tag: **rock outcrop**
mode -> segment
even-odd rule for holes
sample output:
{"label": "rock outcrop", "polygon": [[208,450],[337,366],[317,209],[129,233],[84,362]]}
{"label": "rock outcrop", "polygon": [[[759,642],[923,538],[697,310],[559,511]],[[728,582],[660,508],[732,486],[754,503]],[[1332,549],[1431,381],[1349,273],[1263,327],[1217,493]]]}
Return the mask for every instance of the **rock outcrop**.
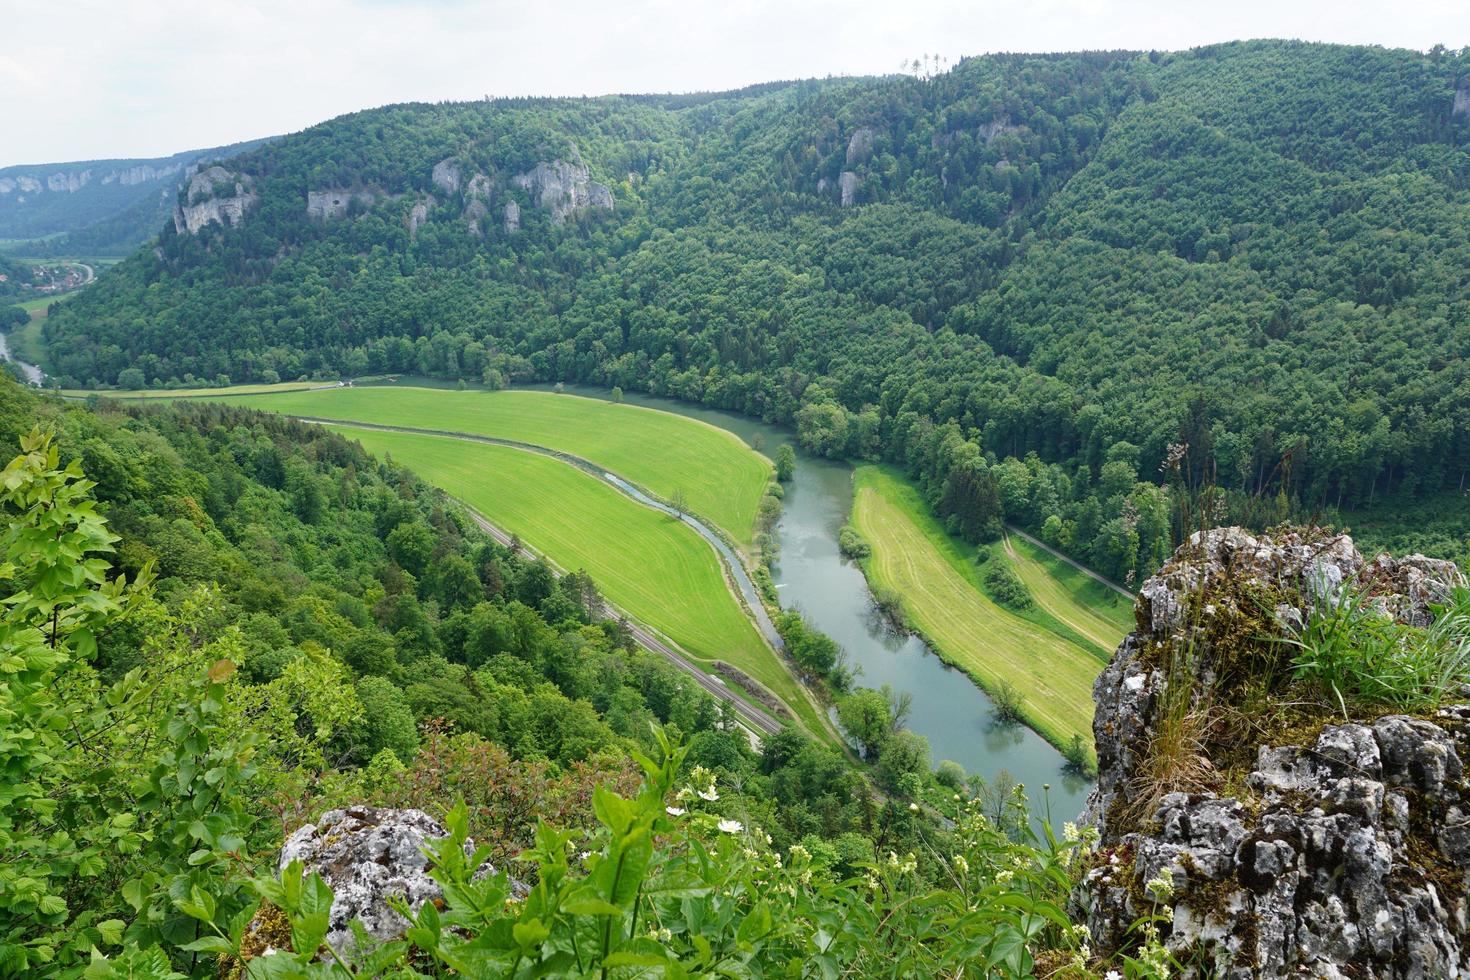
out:
{"label": "rock outcrop", "polygon": [[242,223],[247,212],[258,200],[250,176],[242,174],[234,174],[217,165],[207,168],[193,175],[185,187],[185,203],[175,205],[174,224],[177,234],[195,234],[212,223],[233,227]]}
{"label": "rock outcrop", "polygon": [[839,177],[838,184],[840,195],[840,203],[842,207],[852,206],[855,202],[855,198],[859,185],[859,179],[853,171],[843,171]]}
{"label": "rock outcrop", "polygon": [[366,208],[371,208],[379,198],[373,191],[329,188],[321,190],[308,190],[306,212],[310,219],[323,221],[339,219],[347,217],[352,202],[356,201]]}
{"label": "rock outcrop", "polygon": [[434,198],[430,197],[425,200],[418,201],[411,208],[406,220],[411,240],[415,238],[419,229],[427,222],[429,210],[435,203]]}
{"label": "rock outcrop", "polygon": [[447,194],[454,194],[458,192],[461,182],[461,168],[452,158],[441,161],[433,166],[431,177],[432,183]]}
{"label": "rock outcrop", "polygon": [[[1232,527],[1196,536],[1139,591],[1136,625],[1095,685],[1099,779],[1087,812],[1102,836],[1094,865],[1074,899],[1100,949],[1119,949],[1132,922],[1162,906],[1173,921],[1162,926],[1169,947],[1192,974],[1226,977],[1452,977],[1469,975],[1470,790],[1464,767],[1470,756],[1470,704],[1447,707],[1423,717],[1393,714],[1344,722],[1340,714],[1306,720],[1279,737],[1250,734],[1272,720],[1241,716],[1240,693],[1285,675],[1289,648],[1277,641],[1291,624],[1302,624],[1316,606],[1337,601],[1344,582],[1365,590],[1381,614],[1419,627],[1432,622],[1431,605],[1462,580],[1453,564],[1420,556],[1364,562],[1347,536],[1263,538]],[[1199,722],[1185,760],[1200,777],[1171,793],[1150,758],[1164,735],[1179,733],[1180,706]],[[1173,889],[1150,896],[1146,882],[1167,878]]]}
{"label": "rock outcrop", "polygon": [[489,211],[484,201],[478,197],[470,199],[463,212],[462,217],[466,221],[468,233],[472,236],[478,238],[483,237],[483,221],[488,216]]}
{"label": "rock outcrop", "polygon": [[979,138],[988,144],[999,136],[1004,134],[1017,132],[1022,128],[1011,124],[1008,116],[1001,116],[981,125],[977,131]]}
{"label": "rock outcrop", "polygon": [[875,131],[870,127],[864,126],[858,128],[852,133],[846,150],[845,161],[849,167],[858,165],[867,161],[872,154],[875,136]]}
{"label": "rock outcrop", "polygon": [[1454,96],[1452,107],[1452,117],[1470,119],[1470,80],[1461,83]]}
{"label": "rock outcrop", "polygon": [[[443,896],[440,886],[429,874],[431,862],[424,852],[428,842],[448,837],[447,831],[436,821],[418,809],[391,809],[361,806],[326,812],[317,822],[303,826],[292,834],[280,851],[278,866],[282,872],[292,861],[300,861],[306,873],[316,872],[333,891],[327,943],[341,950],[354,944],[349,924],[358,919],[371,937],[381,940],[400,936],[408,922],[389,906],[389,897],[402,896],[413,911]],[[259,955],[269,943],[270,915],[256,914],[245,946]],[[513,893],[524,896],[528,890],[525,885],[512,881]],[[473,854],[473,842],[466,842],[466,855]],[[493,874],[494,870],[484,865],[480,875]]]}
{"label": "rock outcrop", "polygon": [[515,185],[529,192],[535,205],[550,210],[553,224],[561,224],[575,211],[585,208],[613,209],[611,190],[605,185],[591,181],[588,167],[579,163],[555,160],[550,162],[539,162],[534,168],[511,178]]}
{"label": "rock outcrop", "polygon": [[507,200],[503,210],[503,220],[505,231],[510,234],[519,230],[521,218],[519,204],[513,200]]}

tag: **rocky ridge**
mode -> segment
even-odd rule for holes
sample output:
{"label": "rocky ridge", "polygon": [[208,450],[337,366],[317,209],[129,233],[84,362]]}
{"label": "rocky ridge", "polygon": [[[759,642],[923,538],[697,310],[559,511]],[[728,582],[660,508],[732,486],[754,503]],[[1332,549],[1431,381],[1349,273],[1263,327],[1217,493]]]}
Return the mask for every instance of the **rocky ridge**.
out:
{"label": "rocky ridge", "polygon": [[[175,205],[174,224],[177,234],[195,234],[212,223],[234,227],[243,222],[246,212],[258,202],[258,196],[253,188],[253,182],[249,175],[232,173],[217,165],[206,168],[191,177],[184,191],[185,203]],[[217,189],[222,186],[233,189],[229,193],[220,195]]]}
{"label": "rocky ridge", "polygon": [[[1199,711],[1209,697],[1232,709],[1230,692],[1268,676],[1285,648],[1262,636],[1305,621],[1313,607],[1336,600],[1343,582],[1367,589],[1381,614],[1420,627],[1432,621],[1431,606],[1463,582],[1454,564],[1417,556],[1364,561],[1346,535],[1312,539],[1292,533],[1269,539],[1233,527],[1196,536],[1139,591],[1136,625],[1095,685],[1099,779],[1087,813],[1102,837],[1095,865],[1074,898],[1097,946],[1110,950],[1126,946],[1129,925],[1156,910],[1170,917],[1165,942],[1193,977],[1458,977],[1470,972],[1467,891],[1470,869],[1470,789],[1463,764],[1470,755],[1470,704],[1445,707],[1426,718],[1397,714],[1343,721],[1340,717],[1246,743],[1247,761],[1234,766],[1216,752],[1204,785],[1166,794],[1146,813],[1137,812],[1151,786],[1149,752],[1163,726],[1169,683],[1182,684]],[[1159,878],[1169,886],[1151,894],[1148,883]]]}

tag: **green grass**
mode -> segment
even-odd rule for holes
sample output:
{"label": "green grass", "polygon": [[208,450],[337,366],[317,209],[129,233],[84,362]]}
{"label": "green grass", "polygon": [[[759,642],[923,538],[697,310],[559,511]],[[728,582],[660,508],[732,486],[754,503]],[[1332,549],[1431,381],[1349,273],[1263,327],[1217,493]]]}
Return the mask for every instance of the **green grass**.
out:
{"label": "green grass", "polygon": [[95,392],[85,389],[63,389],[61,395],[70,398],[83,398],[95,394],[110,398],[126,400],[197,399],[228,401],[233,399],[221,395],[245,395],[252,396],[307,391],[333,382],[317,380],[285,382],[273,384],[241,385],[222,388],[156,389],[130,390],[104,390]]}
{"label": "green grass", "polygon": [[732,433],[696,420],[652,409],[539,391],[451,391],[416,388],[364,387],[278,395],[254,395],[236,400],[233,389],[221,389],[217,400],[297,415],[468,433],[515,440],[562,451],[587,459],[667,500],[678,490],[684,491],[690,511],[717,527],[740,547],[748,549],[752,543],[758,508],[774,467]]}
{"label": "green grass", "polygon": [[1093,710],[1092,683],[1103,665],[1092,652],[995,604],[983,593],[973,549],[948,535],[928,511],[916,489],[890,467],[862,466],[855,471],[854,523],[873,549],[865,567],[874,585],[897,592],[909,624],[927,640],[941,658],[963,670],[985,689],[993,691],[1009,682],[1024,698],[1021,714],[1028,724],[1059,748],[1065,748],[1075,733],[1090,747]]}
{"label": "green grass", "polygon": [[1104,657],[1110,657],[1122,639],[1134,626],[1131,602],[1110,588],[1016,535],[1008,534],[1003,546],[992,546],[996,558],[1007,558],[1040,607],[1071,631],[1102,650]]}
{"label": "green grass", "polygon": [[390,453],[393,459],[476,510],[565,569],[585,569],[614,606],[666,636],[699,661],[723,660],[742,670],[780,697],[814,735],[826,736],[815,709],[776,653],[766,644],[728,584],[715,550],[684,523],[633,501],[595,477],[571,465],[528,451],[442,437],[341,427],[343,432],[377,454]]}
{"label": "green grass", "polygon": [[39,365],[44,370],[47,366],[41,334],[44,317],[33,319],[25,325],[9,333],[7,341],[14,356],[21,360]]}

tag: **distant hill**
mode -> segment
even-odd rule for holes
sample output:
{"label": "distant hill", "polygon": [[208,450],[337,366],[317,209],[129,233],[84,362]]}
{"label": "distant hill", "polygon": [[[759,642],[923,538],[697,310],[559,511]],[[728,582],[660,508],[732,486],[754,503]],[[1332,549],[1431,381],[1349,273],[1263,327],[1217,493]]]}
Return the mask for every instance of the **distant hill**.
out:
{"label": "distant hill", "polygon": [[127,254],[155,235],[173,207],[175,194],[184,180],[203,164],[224,160],[263,145],[263,139],[206,149],[191,150],[160,158],[99,160],[0,167],[0,250],[31,255],[92,254]]}
{"label": "distant hill", "polygon": [[812,452],[902,464],[942,515],[971,538],[992,527],[996,511],[1116,577],[1146,575],[1166,551],[1170,511],[1148,487],[1159,480],[1223,486],[1236,524],[1380,505],[1389,493],[1417,503],[1470,485],[1470,54],[1263,40],[1183,51],[981,56],[929,80],[904,76],[787,82],[734,93],[400,105],[339,117],[194,175],[153,248],[137,251],[46,322],[52,372],[62,384],[115,383],[128,367],[147,384],[392,373],[500,381],[584,382],[683,398],[792,424]]}

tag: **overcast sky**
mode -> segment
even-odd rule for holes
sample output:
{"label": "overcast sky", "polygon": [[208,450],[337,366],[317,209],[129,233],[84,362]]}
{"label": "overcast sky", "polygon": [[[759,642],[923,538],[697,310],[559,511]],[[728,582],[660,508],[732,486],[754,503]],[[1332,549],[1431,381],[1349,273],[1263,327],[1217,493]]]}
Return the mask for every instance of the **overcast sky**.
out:
{"label": "overcast sky", "polygon": [[404,101],[467,99],[502,95],[711,90],[783,78],[893,72],[902,59],[935,52],[950,59],[989,52],[1129,48],[1177,49],[1234,38],[1285,37],[1415,48],[1470,46],[1470,0],[1224,0],[655,0],[518,0],[58,0],[55,8],[29,0],[0,0],[8,40],[0,50],[0,88],[7,106],[0,128],[0,166],[81,159],[156,156],[296,130],[347,111]]}

